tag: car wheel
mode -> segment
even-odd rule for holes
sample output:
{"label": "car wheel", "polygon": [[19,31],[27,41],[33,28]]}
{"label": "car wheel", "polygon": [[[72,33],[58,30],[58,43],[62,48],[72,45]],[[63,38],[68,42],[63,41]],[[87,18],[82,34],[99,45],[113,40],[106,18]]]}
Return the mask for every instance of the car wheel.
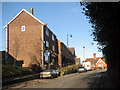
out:
{"label": "car wheel", "polygon": [[56,79],[58,76],[58,74],[56,74]]}
{"label": "car wheel", "polygon": [[53,76],[51,74],[51,79],[53,79]]}

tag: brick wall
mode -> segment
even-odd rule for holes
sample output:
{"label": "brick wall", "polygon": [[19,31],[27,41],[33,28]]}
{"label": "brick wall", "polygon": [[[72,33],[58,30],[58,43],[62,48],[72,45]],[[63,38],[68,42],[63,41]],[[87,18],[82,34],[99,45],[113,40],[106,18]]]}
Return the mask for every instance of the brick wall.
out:
{"label": "brick wall", "polygon": [[96,68],[102,68],[107,67],[107,64],[103,63],[103,61],[99,60],[96,64]]}
{"label": "brick wall", "polygon": [[62,66],[62,61],[61,48],[61,43],[59,39],[58,42],[58,48],[59,52],[58,57],[58,64],[61,68]]}
{"label": "brick wall", "polygon": [[[27,67],[28,65],[29,67],[30,63],[36,63],[40,62],[40,64],[42,59],[41,54],[43,53],[38,50],[42,50],[41,43],[42,45],[41,39],[42,37],[41,36],[42,24],[40,23],[28,14],[27,13],[23,11],[18,17],[9,24],[9,54],[15,58],[15,59],[19,61],[19,60],[23,60],[24,62],[23,66]],[[21,31],[21,26],[24,25],[25,25],[25,31]]]}

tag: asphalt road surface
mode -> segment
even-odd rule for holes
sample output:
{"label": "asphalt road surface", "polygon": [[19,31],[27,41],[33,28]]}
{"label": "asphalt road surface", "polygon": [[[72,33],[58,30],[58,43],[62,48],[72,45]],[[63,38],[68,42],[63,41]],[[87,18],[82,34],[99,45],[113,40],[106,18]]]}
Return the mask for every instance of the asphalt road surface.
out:
{"label": "asphalt road surface", "polygon": [[101,74],[101,73],[105,71],[101,70],[93,70],[95,71],[91,71],[80,73],[73,73],[68,75],[64,75],[66,76],[50,79],[37,79],[33,80],[20,83],[11,85],[7,87],[7,89],[18,88],[19,90],[25,88],[89,88],[93,89],[95,86],[96,81]]}

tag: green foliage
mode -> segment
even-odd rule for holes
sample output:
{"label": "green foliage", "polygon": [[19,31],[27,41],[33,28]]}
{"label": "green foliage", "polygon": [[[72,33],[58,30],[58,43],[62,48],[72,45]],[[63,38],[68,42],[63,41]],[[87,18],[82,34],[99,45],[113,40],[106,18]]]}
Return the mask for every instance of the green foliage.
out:
{"label": "green foliage", "polygon": [[62,68],[61,73],[65,75],[71,73],[75,73],[79,67],[81,65],[69,65],[69,66]]}
{"label": "green foliage", "polygon": [[32,64],[29,66],[32,70],[33,71],[37,73],[38,73],[43,70],[41,68],[40,66],[35,64]]}
{"label": "green foliage", "polygon": [[[97,44],[101,46],[97,47],[102,51],[107,61],[107,63],[108,71],[112,71],[114,76],[115,74],[117,78],[118,76],[119,78],[120,68],[119,66],[120,62],[120,45],[119,40],[120,42],[119,34],[120,36],[120,31],[119,26],[120,28],[119,17],[120,17],[119,6],[120,3],[118,2],[111,3],[109,2],[104,3],[102,2],[84,2],[80,3],[83,8],[83,12],[89,20],[89,21],[92,25],[92,29],[93,33],[91,34],[95,37],[93,39],[99,43]],[[116,73],[117,71],[117,75]]]}
{"label": "green foliage", "polygon": [[83,12],[89,20],[89,21],[92,25],[93,30],[91,31],[93,31],[92,35],[94,36],[94,40],[99,42],[97,43],[103,47],[99,48],[102,49],[109,44],[112,44],[110,43],[116,41],[119,37],[119,28],[120,24],[117,23],[119,22],[118,19],[120,14],[119,11],[119,3],[101,3],[91,2],[87,3],[83,2],[82,4],[81,2],[81,6],[83,6],[84,10],[83,8]]}
{"label": "green foliage", "polygon": [[8,78],[13,78],[22,76],[27,75],[34,73],[30,68],[25,67],[21,67],[13,65],[2,65],[2,77],[3,79]]}

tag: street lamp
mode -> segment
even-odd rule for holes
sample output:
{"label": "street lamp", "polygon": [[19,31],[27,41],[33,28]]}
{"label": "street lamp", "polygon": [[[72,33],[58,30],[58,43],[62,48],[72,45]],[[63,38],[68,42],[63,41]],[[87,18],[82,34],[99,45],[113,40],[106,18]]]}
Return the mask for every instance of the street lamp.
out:
{"label": "street lamp", "polygon": [[70,36],[68,33],[67,35],[67,47],[69,47],[69,43],[68,38],[69,36],[72,37],[71,33]]}
{"label": "street lamp", "polygon": [[85,49],[84,51],[85,47],[83,45],[83,59],[85,62]]}

